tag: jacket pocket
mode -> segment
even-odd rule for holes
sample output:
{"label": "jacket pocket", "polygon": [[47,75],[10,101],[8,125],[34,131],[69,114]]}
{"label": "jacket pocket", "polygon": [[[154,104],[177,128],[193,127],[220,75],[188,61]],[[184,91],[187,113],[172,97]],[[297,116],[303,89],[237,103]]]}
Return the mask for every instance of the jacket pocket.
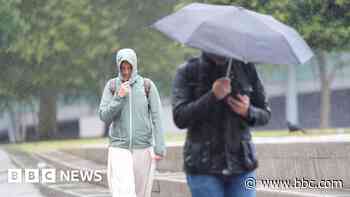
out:
{"label": "jacket pocket", "polygon": [[122,126],[123,125],[118,125],[117,123],[113,122],[111,127],[110,130],[109,135],[110,133],[110,137],[114,138],[115,140],[126,141],[128,137],[127,133],[127,129]]}
{"label": "jacket pocket", "polygon": [[244,168],[249,171],[256,169],[258,166],[258,161],[257,161],[255,145],[252,141],[248,140],[242,140],[241,143],[242,153],[242,157],[243,161],[242,163]]}
{"label": "jacket pocket", "polygon": [[152,145],[152,132],[147,130],[135,130],[135,132],[134,139],[135,137],[134,143],[138,145]]}
{"label": "jacket pocket", "polygon": [[206,170],[210,168],[210,143],[211,145],[210,141],[206,141],[202,143],[188,143],[187,146],[185,153],[185,165],[192,168],[194,167],[199,170]]}

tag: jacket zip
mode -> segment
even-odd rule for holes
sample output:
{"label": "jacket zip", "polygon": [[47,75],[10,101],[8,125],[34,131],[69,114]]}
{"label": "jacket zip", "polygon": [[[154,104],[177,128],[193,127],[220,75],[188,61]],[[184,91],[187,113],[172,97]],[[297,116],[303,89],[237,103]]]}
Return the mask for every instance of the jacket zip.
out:
{"label": "jacket zip", "polygon": [[132,153],[132,143],[133,131],[132,122],[133,124],[132,113],[132,92],[131,83],[129,86],[129,118],[130,122],[129,127],[130,131],[129,136],[129,149]]}

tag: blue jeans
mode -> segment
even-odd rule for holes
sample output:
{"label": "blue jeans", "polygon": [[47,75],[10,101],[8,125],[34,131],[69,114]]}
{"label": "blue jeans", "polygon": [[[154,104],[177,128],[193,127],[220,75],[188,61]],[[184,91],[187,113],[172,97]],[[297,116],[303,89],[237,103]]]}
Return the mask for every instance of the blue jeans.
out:
{"label": "blue jeans", "polygon": [[[192,195],[192,197],[256,197],[256,191],[254,187],[249,187],[252,186],[251,180],[253,183],[256,177],[255,171],[237,175],[229,178],[220,176],[210,175],[193,175],[187,174],[186,178]],[[247,180],[250,181],[247,189],[246,184]]]}

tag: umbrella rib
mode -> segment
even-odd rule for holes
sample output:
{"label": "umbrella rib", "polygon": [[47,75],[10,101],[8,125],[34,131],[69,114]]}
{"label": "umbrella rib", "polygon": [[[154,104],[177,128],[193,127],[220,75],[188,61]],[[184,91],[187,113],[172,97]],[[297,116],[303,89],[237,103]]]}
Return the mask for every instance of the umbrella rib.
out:
{"label": "umbrella rib", "polygon": [[[288,49],[292,52],[293,55],[296,60],[297,64],[301,64],[301,61],[300,63],[299,59],[296,54],[292,47],[289,45],[291,44],[287,44]],[[283,32],[280,32],[282,36],[283,39],[288,43],[288,41]]]}
{"label": "umbrella rib", "polygon": [[199,47],[193,45],[189,42],[193,36],[193,34],[194,36],[196,32],[205,24],[206,24],[206,21],[202,21],[198,26],[198,27],[194,29],[195,30],[191,32],[191,33],[186,40],[186,42],[184,42],[190,46],[197,48],[201,50]]}
{"label": "umbrella rib", "polygon": [[200,29],[200,27],[207,23],[207,19],[214,18],[215,18],[221,14],[224,14],[222,13],[217,13],[219,14],[215,14],[213,17],[213,15],[209,15],[206,17],[204,17],[197,27],[198,28],[195,28],[187,38],[186,40],[185,38],[186,42],[191,39],[194,33],[197,32],[198,29]]}
{"label": "umbrella rib", "polygon": [[[208,24],[206,23],[208,22],[204,21],[193,31],[192,32],[188,37],[188,38],[185,43],[186,44],[192,47],[202,50],[202,49],[198,47],[193,45],[192,43],[188,42],[188,40],[192,40],[191,39],[200,28],[202,26],[205,24]],[[240,57],[239,55],[235,55],[231,54],[232,55],[224,54],[219,54],[218,52],[218,56],[219,55],[225,56],[237,59],[241,59],[245,58],[243,54],[240,54]]]}

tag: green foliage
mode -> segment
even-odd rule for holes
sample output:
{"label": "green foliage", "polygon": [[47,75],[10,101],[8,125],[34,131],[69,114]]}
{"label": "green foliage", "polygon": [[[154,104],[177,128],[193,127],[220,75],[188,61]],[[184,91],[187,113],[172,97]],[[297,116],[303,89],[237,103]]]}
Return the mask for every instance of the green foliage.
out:
{"label": "green foliage", "polygon": [[291,9],[290,20],[295,22],[296,28],[303,36],[310,45],[315,49],[326,51],[333,51],[340,50],[349,49],[350,39],[350,1],[321,1],[313,0],[305,1],[299,0],[294,2],[293,9]]}
{"label": "green foliage", "polygon": [[2,49],[6,49],[10,44],[12,42],[16,39],[16,35],[21,32],[25,30],[26,28],[25,24],[20,15],[20,14],[19,10],[15,7],[22,1],[18,0],[0,0],[0,5],[1,3],[0,10],[0,48]]}
{"label": "green foliage", "polygon": [[[152,0],[145,2],[134,0],[121,0],[117,1],[107,0],[77,0],[73,1],[67,0],[52,0],[48,1],[38,0],[0,0],[1,5],[0,12],[0,31],[1,41],[6,40],[6,45],[1,45],[0,56],[0,102],[3,106],[20,101],[26,101],[30,102],[39,100],[40,92],[48,89],[56,91],[60,95],[66,95],[78,99],[84,98],[96,104],[107,79],[116,75],[115,60],[115,50],[126,47],[135,49],[139,57],[141,74],[154,80],[161,90],[162,95],[170,95],[171,77],[174,73],[177,65],[183,61],[185,52],[192,50],[165,39],[164,36],[149,27],[155,20],[173,11],[175,3],[158,0]],[[70,99],[63,97],[65,101]]]}
{"label": "green foliage", "polygon": [[[0,0],[0,38],[2,50],[0,52],[1,59],[0,64],[0,96],[25,99],[37,96],[39,91],[46,88],[54,89],[58,92],[73,95],[94,95],[98,98],[107,79],[117,74],[114,62],[115,49],[127,47],[134,48],[139,56],[140,68],[140,73],[146,77],[154,79],[164,95],[170,95],[171,79],[177,66],[183,62],[186,56],[195,54],[196,50],[190,49],[170,40],[149,27],[155,20],[173,12],[193,1],[188,0],[176,1],[149,0],[151,1],[123,0],[114,1],[110,0],[77,0],[73,1],[67,0]],[[310,45],[315,49],[331,51],[344,49],[349,47],[350,38],[350,2],[343,0],[328,0],[322,1],[310,0],[203,0],[199,2],[242,6],[263,13],[272,15],[276,18],[296,28]]]}

